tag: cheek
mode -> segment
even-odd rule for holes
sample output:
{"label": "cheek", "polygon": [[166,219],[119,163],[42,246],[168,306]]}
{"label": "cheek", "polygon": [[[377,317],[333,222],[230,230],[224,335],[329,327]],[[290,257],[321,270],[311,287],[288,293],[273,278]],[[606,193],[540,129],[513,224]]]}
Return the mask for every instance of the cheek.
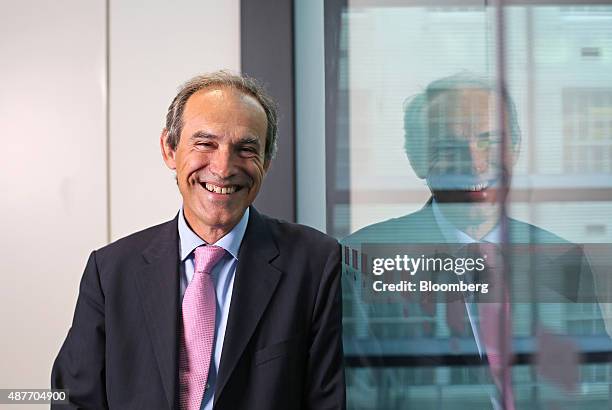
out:
{"label": "cheek", "polygon": [[262,161],[258,159],[251,159],[249,163],[247,164],[245,169],[253,183],[256,184],[261,183],[262,179],[265,174],[264,165]]}
{"label": "cheek", "polygon": [[204,166],[205,160],[199,156],[190,156],[189,158],[184,158],[179,167],[177,167],[177,173],[180,173],[180,179],[187,181],[192,183],[196,181],[197,171]]}
{"label": "cheek", "polygon": [[263,164],[258,164],[256,171],[256,178],[257,184],[261,185],[262,182],[264,178],[266,172],[264,168]]}

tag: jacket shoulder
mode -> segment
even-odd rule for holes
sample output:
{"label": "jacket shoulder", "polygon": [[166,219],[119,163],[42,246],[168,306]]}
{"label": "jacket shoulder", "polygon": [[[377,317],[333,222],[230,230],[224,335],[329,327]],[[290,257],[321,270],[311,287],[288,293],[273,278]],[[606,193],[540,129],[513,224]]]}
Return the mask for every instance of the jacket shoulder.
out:
{"label": "jacket shoulder", "polygon": [[409,214],[389,219],[366,226],[352,233],[341,240],[341,244],[351,247],[358,247],[362,244],[367,243],[418,243],[437,242],[441,241],[440,234],[430,209],[425,207],[420,210]]}
{"label": "jacket shoulder", "polygon": [[552,232],[532,224],[514,219],[510,219],[510,235],[512,243],[553,244],[562,244],[569,245],[573,243],[557,235]]}
{"label": "jacket shoulder", "polygon": [[[140,255],[154,240],[159,240],[165,237],[171,238],[173,230],[177,231],[176,219],[175,219],[153,226],[149,227],[116,240],[100,248],[95,251],[100,258],[110,257],[115,258],[120,258],[124,256]],[[178,231],[174,234],[178,236]]]}

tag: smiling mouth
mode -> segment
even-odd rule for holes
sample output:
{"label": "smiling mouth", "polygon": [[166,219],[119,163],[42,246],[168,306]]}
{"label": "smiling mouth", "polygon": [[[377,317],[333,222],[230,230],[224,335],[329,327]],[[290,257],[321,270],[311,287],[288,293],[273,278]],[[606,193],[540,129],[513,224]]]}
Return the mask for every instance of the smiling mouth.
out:
{"label": "smiling mouth", "polygon": [[463,189],[461,190],[473,192],[478,192],[489,188],[489,184],[487,183],[478,183],[480,184],[471,185],[463,187]]}
{"label": "smiling mouth", "polygon": [[234,193],[242,189],[242,186],[237,185],[219,186],[209,183],[201,183],[201,184],[207,191],[218,194],[225,195],[229,195]]}
{"label": "smiling mouth", "polygon": [[440,191],[470,192],[475,193],[497,189],[499,184],[499,180],[495,178],[491,178],[487,179],[483,178],[476,178],[466,175],[459,175],[454,174],[450,175],[431,175],[427,177],[428,185],[435,190]]}

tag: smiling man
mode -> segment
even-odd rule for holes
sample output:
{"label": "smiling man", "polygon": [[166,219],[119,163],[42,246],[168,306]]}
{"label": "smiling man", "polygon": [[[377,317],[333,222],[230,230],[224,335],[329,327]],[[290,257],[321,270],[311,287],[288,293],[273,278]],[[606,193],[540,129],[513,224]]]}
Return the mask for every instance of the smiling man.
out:
{"label": "smiling man", "polygon": [[82,279],[73,324],[53,366],[52,387],[69,389],[70,408],[170,409],[345,409],[344,371],[342,364],[339,244],[335,240],[312,229],[266,217],[252,207],[276,149],[277,115],[274,103],[254,79],[222,72],[194,77],[182,86],[169,108],[160,143],[164,162],[175,174],[184,203],[175,219],[124,238],[92,253]]}

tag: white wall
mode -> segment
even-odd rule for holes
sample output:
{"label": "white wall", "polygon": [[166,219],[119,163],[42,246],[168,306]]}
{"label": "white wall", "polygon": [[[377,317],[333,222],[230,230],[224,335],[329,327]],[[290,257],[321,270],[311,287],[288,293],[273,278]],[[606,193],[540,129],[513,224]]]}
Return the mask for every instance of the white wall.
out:
{"label": "white wall", "polygon": [[172,218],[180,207],[180,199],[173,175],[162,162],[158,140],[164,124],[166,111],[176,93],[177,87],[195,74],[225,68],[236,71],[240,70],[240,16],[239,1],[183,0],[178,2],[135,0],[112,0],[110,11],[111,48],[110,63],[110,120],[111,236],[113,240],[130,233]]}
{"label": "white wall", "polygon": [[[80,279],[89,252],[106,244],[108,240],[171,218],[179,208],[180,201],[172,175],[164,166],[159,152],[158,141],[166,110],[179,84],[194,74],[225,67],[237,71],[240,67],[239,1],[165,1],[107,0],[45,2],[25,0],[17,2],[2,1],[0,19],[0,120],[3,140],[0,164],[0,191],[2,195],[0,250],[0,388],[49,388],[51,364],[70,326]],[[110,86],[107,90],[107,33],[109,37]],[[107,94],[110,110],[109,134],[106,129]],[[107,32],[107,4],[110,11]]]}
{"label": "white wall", "polygon": [[0,248],[0,327],[2,335],[0,339],[0,388],[48,388],[51,363],[67,330],[75,300],[79,278],[90,250],[104,244],[106,236],[105,127],[105,70],[104,1],[67,0],[60,2],[27,1],[3,2],[0,18],[0,120],[2,132],[2,152],[0,182],[2,197]]}

